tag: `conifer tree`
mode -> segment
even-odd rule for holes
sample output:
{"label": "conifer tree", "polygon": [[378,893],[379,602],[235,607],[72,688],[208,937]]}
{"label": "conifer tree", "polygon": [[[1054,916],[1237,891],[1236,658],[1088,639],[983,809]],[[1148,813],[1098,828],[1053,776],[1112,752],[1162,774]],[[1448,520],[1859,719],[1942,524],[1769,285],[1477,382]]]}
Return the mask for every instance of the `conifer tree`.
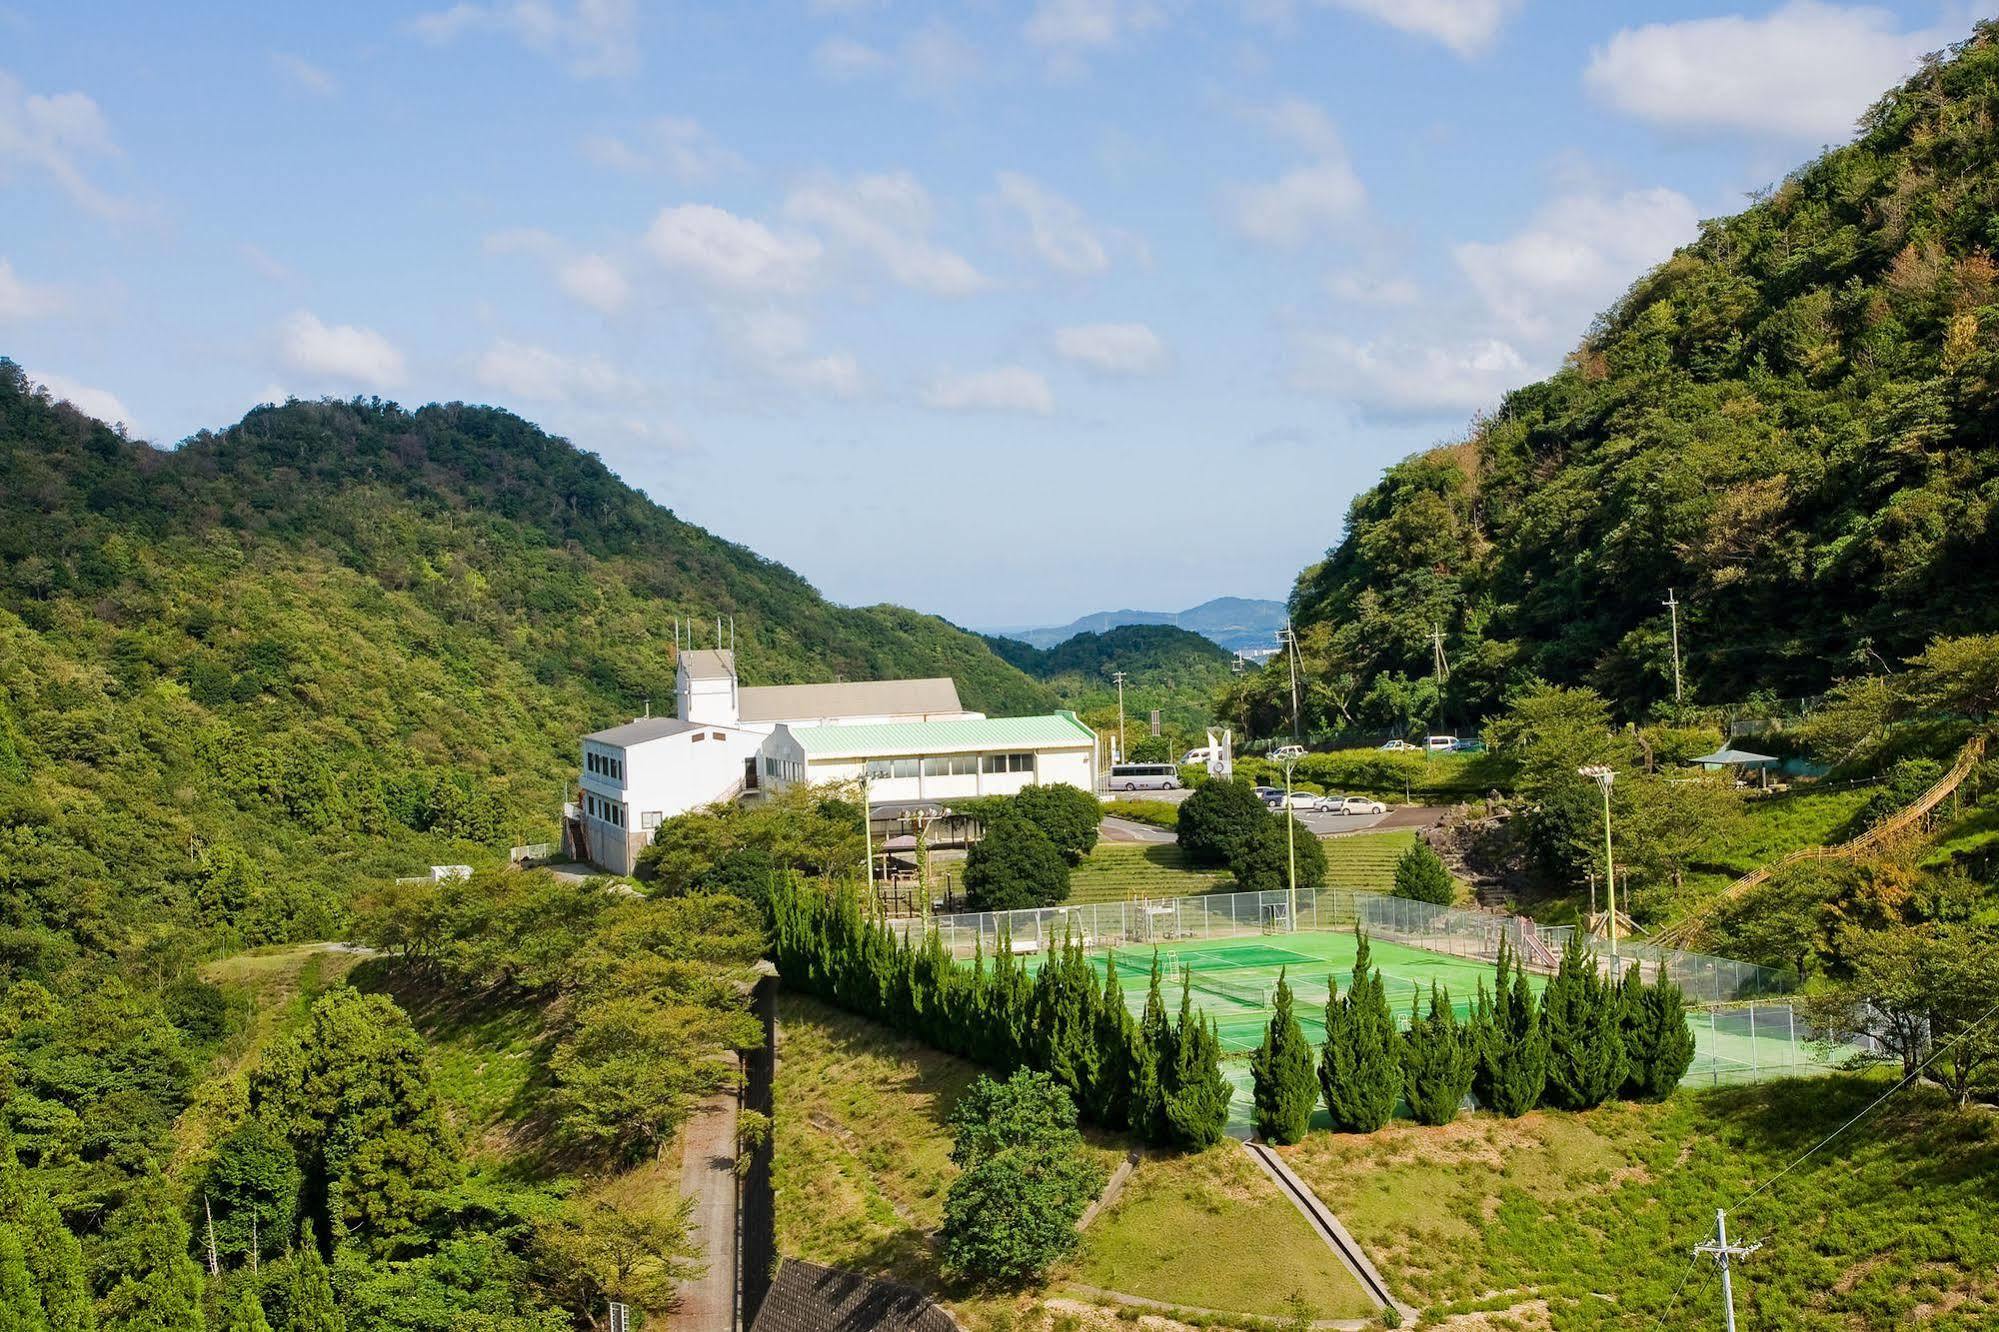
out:
{"label": "conifer tree", "polygon": [[200,1332],[204,1325],[199,1271],[189,1255],[190,1233],[171,1189],[155,1168],[138,1180],[107,1225],[101,1260],[113,1281],[102,1302],[104,1332]]}
{"label": "conifer tree", "polygon": [[1418,1123],[1441,1126],[1455,1118],[1471,1085],[1477,1058],[1467,1029],[1457,1021],[1446,990],[1441,996],[1433,981],[1427,1018],[1419,1013],[1413,997],[1409,1028],[1400,1038],[1405,1096]]}
{"label": "conifer tree", "polygon": [[1117,973],[1115,952],[1106,957],[1106,975],[1093,1020],[1098,1062],[1098,1073],[1089,1110],[1091,1117],[1106,1128],[1116,1130],[1131,1127],[1132,1090],[1138,1079],[1140,1050],[1136,1025],[1127,1007]]}
{"label": "conifer tree", "polygon": [[21,1236],[14,1225],[0,1223],[0,1328],[7,1332],[46,1332],[47,1327],[37,1289],[27,1267]]}
{"label": "conifer tree", "polygon": [[1637,985],[1635,999],[1630,984],[1626,988],[1627,1016],[1626,1038],[1627,1076],[1622,1095],[1628,1098],[1652,1101],[1663,1100],[1673,1092],[1690,1066],[1695,1053],[1694,1035],[1688,1026],[1683,993],[1666,975],[1663,962],[1651,986]]}
{"label": "conifer tree", "polygon": [[272,1332],[255,1289],[246,1287],[230,1313],[225,1332]]}
{"label": "conifer tree", "polygon": [[328,1271],[320,1254],[310,1221],[302,1227],[299,1245],[291,1261],[286,1332],[346,1332],[345,1320],[335,1300]]}
{"label": "conifer tree", "polygon": [[1285,974],[1281,969],[1274,996],[1273,1015],[1265,1031],[1261,1046],[1252,1058],[1256,1129],[1266,1141],[1286,1145],[1298,1142],[1305,1134],[1318,1094],[1311,1053],[1294,1012],[1294,999]]}
{"label": "conifer tree", "polygon": [[1576,1110],[1596,1107],[1617,1093],[1625,1081],[1625,1057],[1622,1026],[1622,1002],[1618,988],[1605,980],[1598,969],[1596,957],[1579,935],[1572,935],[1557,973],[1543,994],[1543,1016],[1548,1042],[1548,1070],[1542,1102],[1554,1108]]}
{"label": "conifer tree", "polygon": [[1132,1127],[1142,1138],[1152,1142],[1166,1142],[1168,1135],[1164,1098],[1164,1078],[1174,1058],[1174,1031],[1163,1004],[1160,960],[1155,949],[1146,1001],[1139,1024],[1139,1046],[1142,1051],[1133,1085]]}
{"label": "conifer tree", "polygon": [[1220,1041],[1211,1023],[1193,1012],[1187,973],[1183,973],[1182,1000],[1174,1031],[1172,1060],[1162,1062],[1160,1081],[1168,1141],[1188,1150],[1201,1150],[1219,1141],[1226,1131],[1228,1105],[1234,1090],[1220,1070]]}
{"label": "conifer tree", "polygon": [[[1547,1077],[1547,1044],[1540,1005],[1536,1001],[1524,967],[1502,939],[1489,1011],[1489,1021],[1477,1035],[1477,1066],[1472,1090],[1482,1106],[1506,1117],[1519,1117],[1539,1104]],[[1487,1003],[1482,982],[1480,1004]]]}
{"label": "conifer tree", "polygon": [[1321,1054],[1319,1077],[1327,1108],[1336,1129],[1347,1132],[1373,1132],[1389,1120],[1401,1095],[1402,1074],[1394,1023],[1379,973],[1371,967],[1367,937],[1357,930],[1358,944],[1351,988],[1344,997],[1330,980],[1326,1019],[1327,1039]]}
{"label": "conifer tree", "polygon": [[5,1210],[20,1234],[27,1271],[35,1285],[48,1332],[90,1332],[97,1325],[80,1243],[65,1225],[53,1201],[37,1188],[23,1188],[16,1202]]}

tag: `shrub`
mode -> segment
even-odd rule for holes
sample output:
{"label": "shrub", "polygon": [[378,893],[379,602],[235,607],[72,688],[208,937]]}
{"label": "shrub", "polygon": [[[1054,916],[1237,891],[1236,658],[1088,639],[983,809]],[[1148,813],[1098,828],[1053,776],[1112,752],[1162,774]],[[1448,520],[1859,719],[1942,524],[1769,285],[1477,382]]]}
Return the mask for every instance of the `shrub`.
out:
{"label": "shrub", "polygon": [[1078,1239],[1075,1223],[1103,1186],[1103,1168],[1085,1151],[1076,1126],[1076,1106],[1070,1095],[1045,1075],[1021,1069],[1002,1083],[981,1075],[952,1111],[953,1159],[962,1170],[947,1194],[941,1240],[945,1267],[956,1275],[987,1284],[1017,1284],[1032,1280],[1073,1249]]}
{"label": "shrub", "polygon": [[1208,781],[1182,803],[1178,820],[1178,843],[1191,862],[1202,865],[1227,866],[1234,862],[1244,842],[1270,821],[1268,812],[1247,781]]}
{"label": "shrub", "polygon": [[1359,941],[1350,989],[1343,997],[1330,979],[1325,1021],[1326,1039],[1321,1051],[1319,1078],[1326,1105],[1336,1129],[1349,1132],[1372,1132],[1384,1125],[1392,1114],[1401,1093],[1401,1073],[1396,1034],[1380,974],[1372,968],[1366,935],[1357,933]]}
{"label": "shrub", "polygon": [[[1315,887],[1325,883],[1327,863],[1323,846],[1317,837],[1288,815],[1268,815],[1238,847],[1228,865],[1240,891],[1284,890],[1288,888],[1292,858],[1295,854],[1297,884],[1301,887]],[[1286,820],[1292,821],[1295,837],[1287,847]]]}
{"label": "shrub", "polygon": [[1626,1063],[1622,1029],[1622,1002],[1617,988],[1600,976],[1594,955],[1579,935],[1571,935],[1556,976],[1543,993],[1543,1018],[1548,1038],[1548,1073],[1542,1102],[1556,1109],[1586,1109],[1598,1106],[1618,1092],[1625,1080]]}
{"label": "shrub", "polygon": [[1524,970],[1503,939],[1497,962],[1494,994],[1489,1001],[1481,985],[1474,1028],[1478,1038],[1477,1065],[1472,1087],[1482,1106],[1509,1118],[1521,1116],[1539,1104],[1546,1082],[1548,1050],[1541,1012]]}
{"label": "shrub", "polygon": [[1009,803],[1010,812],[1038,826],[1071,865],[1078,863],[1096,844],[1103,811],[1101,802],[1094,794],[1064,782],[1044,785],[1029,785],[1012,797]]}
{"label": "shrub", "polygon": [[1448,907],[1456,898],[1456,885],[1445,863],[1425,842],[1418,840],[1399,858],[1395,868],[1393,891],[1398,896]]}
{"label": "shrub", "polygon": [[975,907],[984,910],[1010,910],[1056,904],[1066,899],[1069,893],[1070,867],[1060,851],[1039,826],[1023,818],[1004,816],[986,825],[985,834],[968,852],[964,874],[967,893]]}
{"label": "shrub", "polygon": [[1190,988],[1183,976],[1182,1001],[1171,1044],[1171,1058],[1161,1057],[1158,1063],[1161,1100],[1169,1142],[1189,1150],[1202,1150],[1219,1141],[1225,1132],[1233,1088],[1221,1072],[1219,1038],[1212,1024],[1192,1011]]}
{"label": "shrub", "polygon": [[1404,1092],[1416,1121],[1426,1125],[1443,1125],[1455,1118],[1473,1081],[1476,1060],[1471,1031],[1457,1021],[1446,991],[1441,995],[1433,982],[1427,1016],[1420,1015],[1413,998],[1409,1028],[1398,1037]]}
{"label": "shrub", "polygon": [[1621,993],[1627,1074],[1622,1093],[1628,1099],[1659,1101],[1670,1095],[1690,1067],[1695,1051],[1693,1035],[1687,1024],[1683,994],[1667,977],[1662,962],[1656,983],[1644,986],[1639,967],[1628,971]]}

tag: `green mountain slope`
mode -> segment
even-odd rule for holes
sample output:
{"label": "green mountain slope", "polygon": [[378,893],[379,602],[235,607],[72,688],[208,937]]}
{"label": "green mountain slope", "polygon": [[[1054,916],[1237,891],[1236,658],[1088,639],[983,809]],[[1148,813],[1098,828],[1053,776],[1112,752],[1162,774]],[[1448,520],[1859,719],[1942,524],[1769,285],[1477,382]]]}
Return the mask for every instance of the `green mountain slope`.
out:
{"label": "green mountain slope", "polygon": [[1988,24],[1873,108],[1857,141],[1808,164],[1742,214],[1705,224],[1701,237],[1637,283],[1551,379],[1512,393],[1465,443],[1405,460],[1353,503],[1341,542],[1297,580],[1292,606],[1324,675],[1371,679],[1430,673],[1432,624],[1442,625],[1451,664],[1451,716],[1486,710],[1509,683],[1531,675],[1595,685],[1632,711],[1671,695],[1668,589],[1677,593],[1688,683],[1701,701],[1812,694],[1865,661],[1903,657],[1934,636],[1999,626],[1999,454],[1992,431],[1999,379],[1999,34]]}
{"label": "green mountain slope", "polygon": [[1134,746],[1134,757],[1157,758],[1179,755],[1213,719],[1214,698],[1230,679],[1233,654],[1199,633],[1167,625],[1126,625],[1100,633],[1082,632],[1048,649],[1037,648],[1011,638],[988,636],[985,640],[995,654],[1039,680],[1102,732],[1115,730],[1117,694],[1112,672],[1126,672],[1125,704],[1128,717],[1142,722],[1152,709],[1160,710],[1167,732],[1156,746]]}
{"label": "green mountain slope", "polygon": [[997,713],[1051,707],[1051,693],[945,622],[894,607],[836,608],[791,571],[673,517],[584,453],[501,410],[448,405],[408,412],[384,403],[297,403],[254,411],[240,424],[167,453],[123,440],[88,418],[30,393],[17,367],[0,360],[0,904],[6,927],[50,926],[111,940],[156,924],[235,925],[253,939],[316,935],[336,893],[359,873],[403,873],[551,836],[580,733],[672,702],[672,617],[734,615],[745,679],[755,683],[900,675],[952,674],[968,705]]}

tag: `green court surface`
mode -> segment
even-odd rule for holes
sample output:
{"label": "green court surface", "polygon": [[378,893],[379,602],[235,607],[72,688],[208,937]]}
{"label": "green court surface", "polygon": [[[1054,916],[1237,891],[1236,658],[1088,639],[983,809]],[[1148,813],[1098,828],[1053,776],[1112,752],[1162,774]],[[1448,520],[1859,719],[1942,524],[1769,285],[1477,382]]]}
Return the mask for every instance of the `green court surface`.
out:
{"label": "green court surface", "polygon": [[[1247,1136],[1253,1111],[1247,1056],[1259,1045],[1272,1013],[1272,994],[1281,973],[1295,994],[1294,1012],[1306,1036],[1315,1046],[1323,1041],[1329,979],[1343,992],[1350,986],[1358,941],[1352,931],[1300,931],[1250,937],[1169,941],[1089,953],[1089,960],[1101,975],[1113,957],[1128,1008],[1136,1015],[1143,1011],[1153,958],[1158,956],[1169,1013],[1177,1012],[1184,980],[1194,1009],[1215,1024],[1224,1054],[1224,1071],[1237,1089],[1231,1104],[1231,1132]],[[1826,1070],[1846,1056],[1814,1046],[1796,1029],[1789,1006],[1780,1002],[1747,1008],[1690,1009],[1689,1025],[1695,1035],[1696,1055],[1685,1084],[1696,1087]],[[1371,963],[1382,975],[1389,1003],[1400,1024],[1406,1023],[1413,1001],[1427,1010],[1432,983],[1462,1018],[1469,1015],[1482,979],[1491,990],[1495,971],[1490,961],[1448,955],[1375,937],[1369,941]],[[1529,984],[1537,994],[1545,988],[1547,976],[1529,973]]]}

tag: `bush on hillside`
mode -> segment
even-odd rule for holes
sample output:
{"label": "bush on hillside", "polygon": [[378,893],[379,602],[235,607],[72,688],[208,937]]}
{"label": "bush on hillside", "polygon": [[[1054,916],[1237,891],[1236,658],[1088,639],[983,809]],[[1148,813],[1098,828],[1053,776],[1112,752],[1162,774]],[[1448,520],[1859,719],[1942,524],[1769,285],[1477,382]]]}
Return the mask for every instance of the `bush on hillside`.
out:
{"label": "bush on hillside", "polygon": [[1208,781],[1181,804],[1177,830],[1179,845],[1193,864],[1211,866],[1230,866],[1246,841],[1271,820],[1268,811],[1247,781]]}
{"label": "bush on hillside", "polygon": [[991,911],[1012,910],[1057,904],[1069,897],[1070,867],[1055,843],[1032,821],[1008,814],[987,824],[983,837],[968,850],[964,874],[967,893],[974,908]]}
{"label": "bush on hillside", "polygon": [[1077,863],[1096,845],[1103,806],[1094,794],[1063,782],[1043,785],[1029,785],[1012,797],[1009,803],[1010,812],[1038,826],[1072,866]]}
{"label": "bush on hillside", "polygon": [[1077,1113],[1072,1096],[1045,1074],[1022,1069],[1002,1083],[982,1075],[964,1095],[951,1115],[955,1141],[952,1157],[962,1170],[947,1192],[941,1242],[946,1269],[980,1284],[1011,1285],[1031,1281],[1077,1245],[1076,1222],[1104,1184],[1104,1169],[1087,1153],[1076,1127]]}
{"label": "bush on hillside", "polygon": [[1395,869],[1393,893],[1397,896],[1444,906],[1450,905],[1456,898],[1456,885],[1442,859],[1425,843],[1418,840],[1398,859]]}
{"label": "bush on hillside", "polygon": [[[1319,887],[1327,879],[1327,860],[1323,845],[1316,835],[1288,815],[1265,814],[1262,821],[1238,848],[1229,865],[1239,891],[1281,891],[1289,888],[1292,860],[1295,855],[1296,881],[1299,888]],[[1286,819],[1291,821],[1294,837],[1287,847]]]}

